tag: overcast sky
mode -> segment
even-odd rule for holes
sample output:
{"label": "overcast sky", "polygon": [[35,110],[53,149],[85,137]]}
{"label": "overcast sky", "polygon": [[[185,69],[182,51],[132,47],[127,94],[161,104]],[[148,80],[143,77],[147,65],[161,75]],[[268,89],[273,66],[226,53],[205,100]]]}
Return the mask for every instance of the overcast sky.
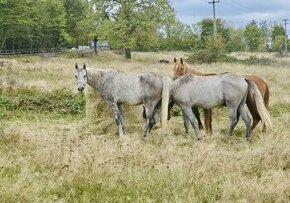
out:
{"label": "overcast sky", "polygon": [[[235,27],[243,27],[252,20],[261,21],[265,20],[269,22],[276,22],[284,24],[283,19],[290,19],[290,0],[220,0],[220,2],[216,4],[216,17],[221,19],[225,21],[229,24]],[[170,0],[171,3],[176,12],[177,18],[184,23],[191,25],[198,22],[202,19],[208,17],[212,18],[212,4],[207,3],[213,0]],[[287,34],[290,35],[290,23],[287,26]]]}

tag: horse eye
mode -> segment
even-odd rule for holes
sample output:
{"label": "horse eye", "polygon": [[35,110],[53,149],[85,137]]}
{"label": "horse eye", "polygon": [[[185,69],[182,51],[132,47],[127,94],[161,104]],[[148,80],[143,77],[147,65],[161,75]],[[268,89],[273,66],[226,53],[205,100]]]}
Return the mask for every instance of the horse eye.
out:
{"label": "horse eye", "polygon": [[77,75],[75,75],[75,78],[77,78]]}

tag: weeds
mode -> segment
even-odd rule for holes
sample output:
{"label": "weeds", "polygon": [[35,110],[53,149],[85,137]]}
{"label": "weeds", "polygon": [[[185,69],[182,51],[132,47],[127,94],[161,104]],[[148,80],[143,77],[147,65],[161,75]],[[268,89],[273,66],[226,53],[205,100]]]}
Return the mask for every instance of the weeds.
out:
{"label": "weeds", "polygon": [[57,115],[63,117],[69,115],[84,115],[85,103],[84,96],[80,94],[74,94],[71,90],[65,89],[56,89],[51,92],[37,91],[30,89],[19,89],[12,94],[14,95],[0,95],[0,119],[9,119],[14,116],[11,114],[14,112],[20,112],[25,113],[25,112],[46,114],[47,115]]}

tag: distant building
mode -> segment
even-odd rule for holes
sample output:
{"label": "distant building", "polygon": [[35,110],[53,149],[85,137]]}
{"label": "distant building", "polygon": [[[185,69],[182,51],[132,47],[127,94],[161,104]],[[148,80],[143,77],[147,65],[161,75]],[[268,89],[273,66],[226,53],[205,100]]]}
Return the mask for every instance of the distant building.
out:
{"label": "distant building", "polygon": [[[97,41],[97,49],[104,50],[109,50],[110,48],[109,43],[106,41]],[[92,40],[90,43],[90,47],[93,49],[95,46],[95,42]]]}

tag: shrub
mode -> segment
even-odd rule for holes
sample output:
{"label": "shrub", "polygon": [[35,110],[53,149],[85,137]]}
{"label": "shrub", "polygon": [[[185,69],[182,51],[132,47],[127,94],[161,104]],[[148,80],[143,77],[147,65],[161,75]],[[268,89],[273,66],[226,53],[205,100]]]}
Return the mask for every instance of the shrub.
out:
{"label": "shrub", "polygon": [[225,46],[221,38],[219,37],[215,38],[217,39],[211,37],[206,40],[206,44],[205,49],[195,52],[191,55],[188,57],[188,61],[192,63],[206,63],[223,62],[225,57]]}
{"label": "shrub", "polygon": [[[65,89],[61,89],[55,90],[51,92],[47,92],[37,91],[29,89],[20,89],[12,95],[6,96],[8,95],[0,95],[0,112],[14,111],[18,111],[17,110],[26,112],[41,113],[49,113],[63,115],[69,115],[84,114],[85,106],[85,101],[83,95],[73,93],[71,90]],[[0,118],[6,117],[4,113]]]}

